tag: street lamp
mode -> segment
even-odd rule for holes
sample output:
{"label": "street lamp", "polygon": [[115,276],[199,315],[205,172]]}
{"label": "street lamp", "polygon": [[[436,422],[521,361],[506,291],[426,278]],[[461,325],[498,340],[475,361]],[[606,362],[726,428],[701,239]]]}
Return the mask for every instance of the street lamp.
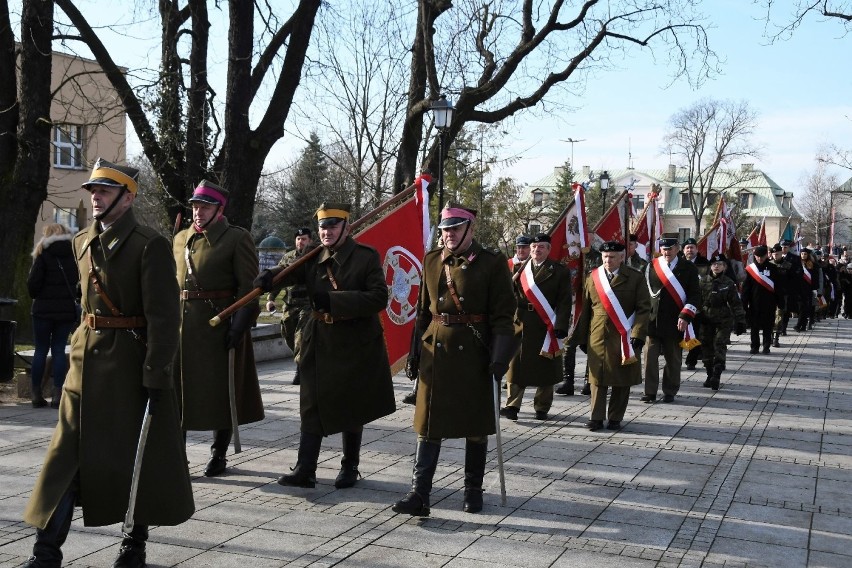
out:
{"label": "street lamp", "polygon": [[602,208],[601,215],[603,216],[606,211],[606,205],[607,201],[606,199],[609,186],[610,178],[608,173],[609,172],[605,170],[599,177],[599,182],[601,191],[602,199]]}
{"label": "street lamp", "polygon": [[430,110],[432,111],[435,126],[439,131],[439,161],[438,174],[439,196],[439,211],[443,209],[444,193],[444,172],[445,144],[446,134],[451,125],[454,112],[454,108],[445,95],[441,95],[439,99],[430,105]]}

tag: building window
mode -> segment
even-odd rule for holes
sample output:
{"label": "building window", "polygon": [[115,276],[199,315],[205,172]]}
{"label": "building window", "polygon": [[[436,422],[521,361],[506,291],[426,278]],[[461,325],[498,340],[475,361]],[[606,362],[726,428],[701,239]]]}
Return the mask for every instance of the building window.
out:
{"label": "building window", "polygon": [[641,212],[645,206],[645,196],[640,194],[634,194],[633,199],[633,204],[634,208],[637,212]]}
{"label": "building window", "polygon": [[686,191],[681,193],[681,203],[680,208],[687,209],[691,208],[691,196],[690,192]]}
{"label": "building window", "polygon": [[84,169],[83,153],[85,128],[81,125],[65,124],[59,124],[54,126],[53,131],[53,166],[59,168],[63,168]]}
{"label": "building window", "polygon": [[739,194],[739,205],[740,209],[748,209],[752,207],[753,199],[753,194],[748,192],[743,192]]}
{"label": "building window", "polygon": [[782,207],[786,209],[791,209],[792,207],[792,196],[785,195],[783,198],[782,203]]}
{"label": "building window", "polygon": [[532,222],[529,226],[529,234],[531,235],[535,235],[541,233],[541,225],[537,224],[532,224]]}
{"label": "building window", "polygon": [[533,205],[536,206],[542,206],[544,202],[544,198],[543,193],[542,191],[537,190],[533,192]]}
{"label": "building window", "polygon": [[76,210],[67,210],[58,207],[54,209],[53,222],[64,225],[75,232],[80,230],[77,220],[77,214]]}
{"label": "building window", "polygon": [[679,241],[682,242],[691,237],[691,229],[689,228],[678,228],[678,231]]}

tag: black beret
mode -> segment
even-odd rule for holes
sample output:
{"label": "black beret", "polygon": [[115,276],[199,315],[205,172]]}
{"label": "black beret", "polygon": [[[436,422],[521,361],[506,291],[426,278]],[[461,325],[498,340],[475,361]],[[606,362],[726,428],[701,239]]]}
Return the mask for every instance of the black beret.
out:
{"label": "black beret", "polygon": [[533,238],[531,242],[534,243],[550,243],[551,241],[551,236],[545,233],[537,233]]}
{"label": "black beret", "polygon": [[717,262],[727,262],[727,258],[724,254],[720,253],[717,252],[711,256],[709,260],[711,264]]}
{"label": "black beret", "polygon": [[309,228],[303,227],[302,228],[298,228],[294,233],[295,238],[296,237],[301,236],[306,236],[311,237],[311,231]]}
{"label": "black beret", "polygon": [[625,250],[625,246],[621,243],[616,241],[609,241],[602,244],[599,248],[599,252],[621,252]]}
{"label": "black beret", "polygon": [[697,245],[697,239],[693,238],[690,237],[683,241],[682,246],[691,245]]}
{"label": "black beret", "polygon": [[756,247],[755,248],[753,254],[758,257],[766,256],[768,253],[768,247],[765,245],[760,245]]}
{"label": "black beret", "polygon": [[782,251],[782,247],[780,243],[775,245],[771,248],[770,252],[780,252]]}

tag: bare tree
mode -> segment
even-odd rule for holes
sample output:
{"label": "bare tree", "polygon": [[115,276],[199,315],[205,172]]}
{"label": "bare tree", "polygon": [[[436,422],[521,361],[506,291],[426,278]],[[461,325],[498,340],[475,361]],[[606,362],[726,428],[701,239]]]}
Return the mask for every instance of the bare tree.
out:
{"label": "bare tree", "polygon": [[838,181],[836,175],[827,171],[826,164],[818,161],[815,170],[809,174],[801,181],[805,189],[804,195],[799,207],[804,219],[804,227],[802,233],[806,240],[811,240],[819,244],[828,244],[830,238],[831,212],[834,205],[834,191],[838,186]]}
{"label": "bare tree", "polygon": [[[467,122],[495,123],[537,106],[544,109],[557,105],[567,92],[556,88],[569,81],[574,91],[582,90],[587,77],[623,58],[634,49],[646,49],[671,64],[673,77],[684,76],[694,84],[698,84],[716,69],[716,56],[709,47],[703,21],[690,0],[586,0],[575,5],[561,0],[510,2],[495,0],[419,0],[414,39],[411,46],[411,60],[407,107],[394,178],[395,188],[415,178],[423,135],[424,115],[441,94],[454,95],[456,113],[447,138],[450,143]],[[426,161],[433,170],[437,164],[437,144],[431,144]]]}
{"label": "bare tree", "polygon": [[752,0],[756,4],[766,9],[764,18],[767,25],[765,35],[772,41],[789,38],[795,31],[809,16],[839,22],[847,33],[852,30],[852,3],[848,0],[796,0],[792,3],[788,0],[781,2],[777,0]]}
{"label": "bare tree", "polygon": [[708,207],[725,192],[741,185],[745,182],[756,177],[756,173],[746,167],[737,171],[729,169],[734,162],[745,158],[758,157],[760,152],[751,139],[757,124],[756,115],[745,101],[736,102],[705,99],[679,111],[671,117],[668,131],[664,139],[665,147],[677,164],[687,169],[686,188],[689,198],[689,204],[695,225],[694,234],[701,235],[702,220]]}
{"label": "bare tree", "polygon": [[[4,77],[0,85],[0,222],[4,235],[0,242],[0,297],[27,298],[24,278],[16,279],[16,275],[25,274],[31,262],[29,255],[33,240],[33,232],[39,209],[46,197],[49,174],[50,136],[51,123],[49,119],[51,99],[51,46],[53,27],[53,1],[26,0],[22,3],[20,52],[17,51],[7,0],[0,0],[0,76]],[[17,320],[27,321],[25,308],[22,303]],[[20,55],[20,72],[15,68]],[[18,86],[25,96],[19,96]]]}

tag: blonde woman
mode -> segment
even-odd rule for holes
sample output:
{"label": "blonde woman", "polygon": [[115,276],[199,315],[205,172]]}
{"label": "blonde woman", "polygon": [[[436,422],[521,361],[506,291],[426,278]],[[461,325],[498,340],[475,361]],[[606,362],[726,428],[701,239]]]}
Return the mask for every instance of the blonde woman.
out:
{"label": "blonde woman", "polygon": [[31,309],[35,349],[31,371],[32,405],[37,408],[48,406],[42,394],[42,379],[45,369],[48,350],[52,354],[53,396],[50,404],[52,408],[58,408],[67,367],[65,348],[70,334],[79,321],[77,297],[78,270],[73,254],[71,242],[73,236],[68,228],[60,224],[49,224],[43,228],[43,235],[32,251],[33,262],[27,282],[29,295],[33,300]]}

